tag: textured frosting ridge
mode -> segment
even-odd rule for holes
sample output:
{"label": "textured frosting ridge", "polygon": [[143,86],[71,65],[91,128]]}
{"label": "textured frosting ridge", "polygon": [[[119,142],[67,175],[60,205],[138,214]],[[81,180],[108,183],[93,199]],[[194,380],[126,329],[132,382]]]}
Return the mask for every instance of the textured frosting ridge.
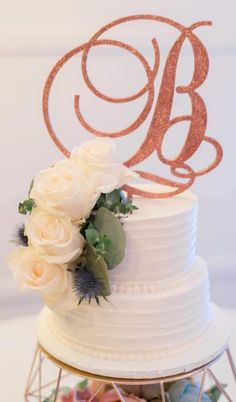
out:
{"label": "textured frosting ridge", "polygon": [[160,200],[156,200],[137,198],[133,201],[140,209],[132,216],[123,220],[127,240],[125,257],[123,261],[115,270],[111,271],[110,276],[111,282],[115,288],[121,288],[124,292],[126,287],[133,293],[136,282],[145,286],[149,284],[149,288],[158,289],[157,283],[162,282],[161,287],[165,286],[164,280],[170,280],[189,271],[194,261],[195,255],[196,232],[197,224],[197,202],[196,198],[187,193],[187,197],[175,197],[174,199]]}
{"label": "textured frosting ridge", "polygon": [[56,337],[61,339],[63,343],[73,344],[74,348],[83,350],[92,355],[110,359],[136,359],[141,354],[143,359],[163,358],[170,353],[178,353],[185,350],[200,340],[207,329],[210,321],[211,315],[209,304],[208,277],[205,263],[201,259],[197,258],[188,280],[172,289],[143,294],[121,293],[117,292],[111,296],[109,303],[102,301],[99,310],[94,302],[89,306],[84,304],[78,309],[71,311],[65,318],[52,314],[49,324]]}
{"label": "textured frosting ridge", "polygon": [[124,361],[149,360],[162,359],[184,353],[203,341],[207,335],[211,320],[208,273],[206,263],[200,258],[195,256],[195,250],[197,219],[197,199],[189,193],[171,199],[157,200],[138,198],[133,202],[139,207],[138,211],[128,218],[123,219],[127,240],[126,254],[122,263],[110,272],[110,277],[112,293],[107,302],[102,300],[99,308],[94,301],[89,305],[83,302],[78,309],[73,306],[69,312],[63,316],[51,313],[48,323],[51,332],[61,343],[74,350],[103,360]]}

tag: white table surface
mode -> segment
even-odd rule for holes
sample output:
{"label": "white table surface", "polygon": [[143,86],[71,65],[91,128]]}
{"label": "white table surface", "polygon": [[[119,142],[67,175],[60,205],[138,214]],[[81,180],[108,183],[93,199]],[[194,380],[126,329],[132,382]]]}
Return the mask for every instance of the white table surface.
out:
{"label": "white table surface", "polygon": [[[0,321],[0,402],[24,402],[24,390],[29,369],[32,359],[34,350],[36,345],[35,330],[35,316],[26,316],[13,319],[8,319]],[[236,402],[236,390],[227,361],[224,358],[214,366],[214,371],[215,373],[221,381],[221,382],[229,384],[228,391]],[[233,329],[230,344],[231,351],[236,362],[236,310],[232,310],[227,312],[229,314]],[[220,401],[225,401],[225,398],[222,397]]]}

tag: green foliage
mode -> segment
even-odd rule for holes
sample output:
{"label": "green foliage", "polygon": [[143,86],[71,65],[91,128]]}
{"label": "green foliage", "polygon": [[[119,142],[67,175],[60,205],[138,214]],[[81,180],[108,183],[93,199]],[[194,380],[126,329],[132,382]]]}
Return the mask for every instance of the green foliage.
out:
{"label": "green foliage", "polygon": [[31,190],[32,190],[34,182],[34,180],[33,178],[30,184],[30,186],[28,192],[28,198],[30,199]]}
{"label": "green foliage", "polygon": [[111,293],[109,282],[108,272],[108,268],[106,263],[104,259],[101,255],[98,255],[96,249],[89,243],[87,243],[87,267],[93,272],[95,277],[99,282],[101,286],[101,296],[105,297],[110,295]]}
{"label": "green foliage", "polygon": [[106,194],[102,193],[99,198],[96,204],[96,209],[98,209],[102,207],[109,209],[111,208],[114,203],[117,203],[121,201],[120,189],[117,190],[113,190],[112,192]]}
{"label": "green foliage", "polygon": [[[93,223],[95,228],[98,232],[102,239],[99,246],[103,252],[103,256],[108,266],[108,269],[112,269],[116,266],[123,260],[125,251],[126,240],[124,231],[122,226],[118,219],[114,215],[114,214],[107,209],[102,206],[97,212],[94,218],[94,222]],[[106,241],[109,239],[109,242]]]}
{"label": "green foliage", "polygon": [[20,214],[22,214],[26,215],[27,213],[31,213],[33,208],[36,206],[35,202],[34,200],[29,198],[29,199],[26,200],[21,203],[19,203],[18,210]]}
{"label": "green foliage", "polygon": [[102,193],[96,204],[96,209],[100,209],[102,206],[115,214],[119,215],[123,215],[132,214],[134,210],[135,210],[139,209],[137,207],[133,205],[133,203],[131,199],[125,198],[124,193],[119,189],[118,189],[106,194]]}
{"label": "green foliage", "polygon": [[118,218],[122,215],[132,214],[134,210],[139,209],[133,205],[132,200],[125,198],[124,193],[119,189],[118,189],[106,194],[102,193],[97,202],[89,218],[83,224],[80,229],[81,234],[85,237],[87,241],[96,251],[97,255],[103,257],[108,266],[108,269],[112,269],[118,265],[124,258],[125,246],[125,234],[121,224]]}
{"label": "green foliage", "polygon": [[102,235],[97,231],[92,223],[91,222],[88,228],[85,232],[85,236],[87,241],[96,249],[97,254],[105,258],[106,260],[106,256],[109,254],[111,245],[111,240],[105,236]]}
{"label": "green foliage", "polygon": [[85,235],[86,239],[90,244],[94,246],[98,243],[100,239],[100,235],[99,233],[94,226],[92,222],[90,222],[89,225],[85,231]]}
{"label": "green foliage", "polygon": [[77,384],[77,388],[81,390],[87,389],[85,388],[87,387],[89,383],[88,379],[85,379],[83,380]]}
{"label": "green foliage", "polygon": [[[213,386],[211,389],[206,392],[206,393],[211,400],[213,402],[217,402],[220,398],[222,394],[220,390],[219,390],[217,386]],[[222,387],[225,388],[226,386],[226,384],[222,384]]]}

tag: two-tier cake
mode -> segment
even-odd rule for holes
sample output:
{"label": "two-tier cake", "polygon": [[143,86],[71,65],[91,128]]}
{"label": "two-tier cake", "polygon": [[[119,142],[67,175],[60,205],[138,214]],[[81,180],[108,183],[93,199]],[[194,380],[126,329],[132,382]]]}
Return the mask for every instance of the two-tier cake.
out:
{"label": "two-tier cake", "polygon": [[95,301],[90,304],[82,303],[79,307],[70,305],[71,310],[61,316],[45,308],[39,317],[37,331],[40,344],[54,356],[72,366],[98,374],[112,375],[124,378],[145,378],[162,376],[188,370],[201,365],[219,353],[229,339],[227,329],[222,333],[224,319],[217,307],[210,305],[208,273],[206,262],[195,254],[197,219],[197,199],[188,191],[174,198],[162,200],[135,198],[135,204],[140,208],[127,218],[123,219],[127,241],[125,257],[120,266],[110,272],[112,295],[98,307]]}

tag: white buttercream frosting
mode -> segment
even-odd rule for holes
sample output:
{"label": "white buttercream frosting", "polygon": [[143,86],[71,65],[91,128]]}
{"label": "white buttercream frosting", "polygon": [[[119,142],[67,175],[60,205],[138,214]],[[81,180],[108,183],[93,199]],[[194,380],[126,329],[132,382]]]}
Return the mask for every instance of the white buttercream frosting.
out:
{"label": "white buttercream frosting", "polygon": [[112,293],[107,302],[102,299],[99,308],[94,300],[90,305],[84,302],[78,307],[69,303],[70,309],[64,316],[53,313],[47,315],[47,327],[54,338],[67,348],[74,350],[77,356],[81,353],[99,359],[118,362],[143,360],[147,361],[165,359],[169,356],[181,355],[204,340],[209,328],[211,320],[211,312],[209,296],[209,283],[206,263],[200,258],[195,256],[195,249],[197,218],[197,199],[187,192],[179,196],[169,199],[163,199],[159,200],[136,197],[134,203],[139,209],[132,215],[123,219],[127,242],[125,257],[121,264],[109,273]]}
{"label": "white buttercream frosting", "polygon": [[[123,291],[128,288],[131,292],[135,291],[135,284],[150,285],[149,288],[157,289],[157,283],[164,280],[171,280],[177,276],[186,273],[192,265],[195,257],[195,250],[197,219],[197,199],[191,193],[187,192],[182,195],[171,199],[147,199],[138,197],[134,198],[134,204],[139,208],[134,214],[123,220],[127,244],[126,243],[125,257],[120,265],[110,272],[111,283],[116,289],[117,285]],[[137,289],[141,289],[140,285]]]}
{"label": "white buttercream frosting", "polygon": [[63,317],[55,314],[51,315],[49,325],[56,338],[60,338],[62,342],[73,344],[73,348],[85,350],[91,355],[98,356],[109,359],[118,360],[126,358],[135,360],[142,355],[143,359],[149,359],[155,356],[163,357],[168,353],[174,353],[191,345],[191,341],[204,333],[209,325],[211,315],[209,305],[208,278],[206,266],[203,260],[197,258],[191,270],[191,274],[187,275],[183,283],[179,283],[173,288],[151,293],[123,293],[117,292],[112,294],[108,302],[102,300],[99,309],[95,302],[89,305],[83,304]]}

